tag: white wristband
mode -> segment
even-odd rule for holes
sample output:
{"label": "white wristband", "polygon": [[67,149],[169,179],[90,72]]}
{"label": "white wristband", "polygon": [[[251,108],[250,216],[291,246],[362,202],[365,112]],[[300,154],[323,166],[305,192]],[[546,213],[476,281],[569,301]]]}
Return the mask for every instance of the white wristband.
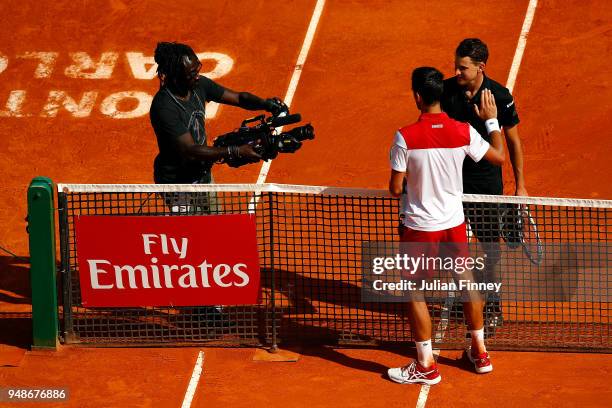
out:
{"label": "white wristband", "polygon": [[495,131],[500,131],[499,123],[497,119],[496,118],[492,118],[485,121],[485,125],[487,132],[488,135]]}

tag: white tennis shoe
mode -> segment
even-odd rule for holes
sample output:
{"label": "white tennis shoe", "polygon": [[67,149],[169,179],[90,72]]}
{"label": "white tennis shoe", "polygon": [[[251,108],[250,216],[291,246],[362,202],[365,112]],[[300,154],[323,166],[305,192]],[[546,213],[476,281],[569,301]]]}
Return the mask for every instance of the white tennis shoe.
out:
{"label": "white tennis shoe", "polygon": [[435,363],[433,366],[427,368],[423,367],[414,359],[411,363],[403,367],[388,369],[388,376],[393,381],[402,384],[422,384],[433,385],[439,383],[442,378]]}
{"label": "white tennis shoe", "polygon": [[488,352],[480,354],[473,354],[470,346],[466,350],[466,354],[471,363],[474,364],[475,371],[480,374],[488,373],[493,371],[493,366],[490,359]]}

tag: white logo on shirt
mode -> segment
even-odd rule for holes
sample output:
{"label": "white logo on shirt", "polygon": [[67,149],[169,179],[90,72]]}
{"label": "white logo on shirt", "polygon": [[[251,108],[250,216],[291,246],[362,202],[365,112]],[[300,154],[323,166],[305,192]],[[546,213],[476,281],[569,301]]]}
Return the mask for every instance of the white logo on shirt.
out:
{"label": "white logo on shirt", "polygon": [[443,128],[443,124],[434,124],[430,127],[435,128]]}

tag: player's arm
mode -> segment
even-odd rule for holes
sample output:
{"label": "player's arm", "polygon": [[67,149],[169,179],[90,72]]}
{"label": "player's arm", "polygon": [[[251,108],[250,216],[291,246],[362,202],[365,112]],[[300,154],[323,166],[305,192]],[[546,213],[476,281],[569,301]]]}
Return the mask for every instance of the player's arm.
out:
{"label": "player's arm", "polygon": [[497,109],[494,98],[490,90],[486,89],[482,92],[480,107],[474,105],[475,112],[485,123],[488,133],[491,137],[491,143],[483,158],[495,165],[502,165],[505,160],[505,155],[503,142],[497,118]]}
{"label": "player's arm", "polygon": [[495,165],[501,166],[505,160],[505,155],[503,143],[502,138],[500,131],[495,131],[491,133],[491,141],[490,146],[483,158]]}
{"label": "player's arm", "polygon": [[522,196],[526,196],[528,195],[525,184],[523,169],[524,158],[523,157],[523,151],[521,142],[518,131],[518,127],[516,125],[511,127],[504,127],[504,132],[510,158],[514,175],[516,187],[515,195]]}
{"label": "player's arm", "polygon": [[392,169],[390,178],[389,183],[389,191],[393,197],[397,197],[401,196],[404,188],[405,172],[402,172]]}
{"label": "player's arm", "polygon": [[389,182],[389,191],[393,197],[399,197],[405,190],[407,165],[409,152],[406,146],[406,143],[402,135],[397,131],[390,152],[390,158],[391,174]]}
{"label": "player's arm", "polygon": [[289,108],[278,98],[272,98],[264,99],[248,92],[237,92],[222,86],[214,81],[204,76],[199,76],[196,87],[202,90],[208,100],[229,105],[240,107],[247,110],[264,110],[276,115],[282,112],[287,112]]}
{"label": "player's arm", "polygon": [[220,99],[221,103],[237,106],[247,110],[264,110],[273,114],[278,114],[288,110],[283,101],[276,97],[265,99],[248,92],[238,92],[225,88],[224,92]]}
{"label": "player's arm", "polygon": [[261,160],[261,156],[255,152],[251,146],[246,144],[239,146],[237,150],[231,149],[227,147],[218,147],[199,145],[194,142],[192,135],[188,131],[177,138],[178,150],[181,155],[187,159],[196,160],[215,162],[222,159],[239,158],[247,158],[249,161],[254,162]]}

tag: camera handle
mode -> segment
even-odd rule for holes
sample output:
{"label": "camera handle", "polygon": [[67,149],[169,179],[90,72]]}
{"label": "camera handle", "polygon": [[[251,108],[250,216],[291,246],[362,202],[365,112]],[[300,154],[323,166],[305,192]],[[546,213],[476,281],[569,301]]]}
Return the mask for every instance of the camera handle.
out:
{"label": "camera handle", "polygon": [[248,124],[254,122],[259,122],[263,123],[265,119],[265,115],[262,114],[251,118],[246,119],[242,122],[241,127],[246,127],[247,125]]}

